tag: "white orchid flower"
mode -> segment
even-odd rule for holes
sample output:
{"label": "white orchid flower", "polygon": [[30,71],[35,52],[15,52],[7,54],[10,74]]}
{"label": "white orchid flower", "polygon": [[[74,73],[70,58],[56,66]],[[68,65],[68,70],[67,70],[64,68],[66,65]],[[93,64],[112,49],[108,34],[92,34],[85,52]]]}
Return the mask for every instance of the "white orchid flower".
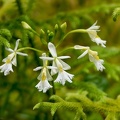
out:
{"label": "white orchid flower", "polygon": [[100,59],[99,60],[98,52],[94,51],[93,51],[88,47],[77,45],[75,45],[74,47],[75,49],[86,50],[77,58],[79,59],[83,57],[87,54],[89,55],[89,59],[91,63],[92,61],[95,65],[98,71],[100,71],[98,70],[102,71],[106,68],[103,66],[104,60]]}
{"label": "white orchid flower", "polygon": [[106,42],[106,41],[101,39],[97,34],[97,31],[101,31],[99,30],[100,26],[95,25],[97,24],[97,20],[92,26],[87,29],[87,32],[90,37],[92,41],[97,43],[97,45],[101,45],[103,47],[107,47],[105,46]]}
{"label": "white orchid flower", "polygon": [[59,56],[58,58],[55,46],[50,42],[48,44],[48,48],[52,56],[53,57],[39,57],[42,59],[53,60],[53,64],[52,65],[53,67],[57,67],[57,69],[52,69],[51,71],[51,75],[53,75],[57,73],[58,73],[58,77],[57,78],[54,82],[60,82],[63,86],[65,83],[65,81],[67,81],[71,83],[72,82],[71,79],[72,79],[74,75],[68,73],[64,70],[67,70],[71,68],[68,64],[61,60],[64,59],[70,58],[70,56]]}
{"label": "white orchid flower", "polygon": [[1,71],[0,72],[4,72],[4,75],[7,75],[11,72],[9,71],[13,72],[12,65],[13,64],[15,66],[17,66],[17,54],[23,56],[29,56],[26,54],[21,52],[17,52],[17,50],[19,43],[20,39],[19,38],[16,42],[16,44],[14,50],[13,50],[10,48],[6,48],[6,50],[7,50],[12,53],[10,54],[5,58],[1,61],[6,63],[1,66],[0,67]]}
{"label": "white orchid flower", "polygon": [[[49,83],[48,81],[53,79],[52,78],[50,74],[49,73],[48,69],[56,69],[56,67],[51,66],[47,66],[47,60],[43,60],[43,66],[40,66],[32,70],[36,71],[41,70],[41,72],[39,76],[36,78],[41,81],[34,87],[37,87],[39,91],[43,91],[44,94],[48,89],[52,88],[52,87]],[[46,57],[46,53],[44,53],[43,52],[42,57]]]}
{"label": "white orchid flower", "polygon": [[11,54],[7,56],[11,59],[12,64],[15,66],[17,66],[17,54],[23,56],[29,56],[25,53],[19,52],[17,50],[19,43],[20,39],[19,38],[16,42],[16,44],[14,50],[13,50],[10,48],[6,48],[6,50],[7,50],[12,53]]}

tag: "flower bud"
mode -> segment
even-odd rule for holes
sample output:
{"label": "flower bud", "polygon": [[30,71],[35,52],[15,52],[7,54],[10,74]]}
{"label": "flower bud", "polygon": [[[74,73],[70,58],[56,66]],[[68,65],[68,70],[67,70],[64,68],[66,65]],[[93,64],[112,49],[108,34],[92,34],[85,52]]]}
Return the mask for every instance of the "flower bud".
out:
{"label": "flower bud", "polygon": [[64,33],[67,27],[67,23],[65,22],[59,27],[61,28]]}
{"label": "flower bud", "polygon": [[58,29],[58,24],[56,24],[54,30],[55,28],[55,35],[57,33]]}
{"label": "flower bud", "polygon": [[23,28],[31,30],[32,29],[26,22],[22,21],[21,23],[23,27]]}

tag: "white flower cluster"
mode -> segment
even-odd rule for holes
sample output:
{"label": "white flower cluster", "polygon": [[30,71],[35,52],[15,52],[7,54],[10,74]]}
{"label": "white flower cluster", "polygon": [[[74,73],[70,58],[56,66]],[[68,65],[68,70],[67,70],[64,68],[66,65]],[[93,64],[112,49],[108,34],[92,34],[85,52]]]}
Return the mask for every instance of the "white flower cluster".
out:
{"label": "white flower cluster", "polygon": [[[39,90],[40,91],[46,92],[49,88],[53,88],[52,87],[48,82],[50,80],[52,80],[52,77],[50,76],[52,75],[59,73],[58,74],[58,75],[55,81],[53,82],[58,82],[62,84],[63,86],[67,80],[69,82],[71,83],[73,81],[71,81],[74,75],[71,74],[65,71],[66,70],[70,69],[71,68],[68,64],[61,60],[62,59],[66,59],[71,57],[69,56],[59,56],[58,58],[55,46],[50,42],[49,41],[48,46],[49,52],[51,53],[52,57],[46,57],[46,55],[44,52],[40,58],[41,59],[43,60],[43,67],[41,66],[34,69],[34,71],[36,71],[42,69],[40,75],[38,76],[38,80],[40,80],[40,81],[36,86]],[[53,61],[52,66],[47,66],[47,62],[48,60]],[[50,74],[49,75],[48,69],[52,69],[51,70],[51,75]]]}
{"label": "white flower cluster", "polygon": [[[98,71],[101,70],[99,71],[104,71],[102,70],[106,68],[102,65],[104,62],[104,60],[100,59],[99,60],[98,52],[94,51],[93,51],[87,46],[88,47],[84,46],[76,45],[74,47],[75,49],[86,50],[82,53],[84,54],[82,54],[77,58],[79,59],[83,57],[87,54],[89,55],[89,59],[91,63],[92,61],[95,65]],[[93,25],[86,30],[92,41],[97,43],[98,46],[99,44],[103,47],[107,47],[105,46],[106,42],[107,41],[101,40],[101,38],[97,35],[97,31],[101,31],[99,30],[100,26],[95,25],[97,24],[97,20]]]}
{"label": "white flower cluster", "polygon": [[[72,77],[73,79],[74,75],[67,72],[65,71],[71,69],[71,67],[61,59],[66,59],[71,57],[69,56],[57,56],[56,48],[55,47],[53,43],[49,42],[48,44],[48,48],[50,53],[52,57],[46,56],[46,53],[43,53],[41,57],[39,58],[43,60],[43,66],[36,67],[36,68],[32,70],[36,71],[41,70],[41,71],[38,77],[37,78],[40,82],[34,87],[37,87],[39,91],[43,91],[44,94],[48,89],[52,88],[48,81],[52,80],[52,76],[56,74],[57,74],[57,76],[54,82],[58,82],[64,85],[66,81],[70,83],[72,82]],[[27,54],[19,52],[19,50],[17,50],[19,43],[20,39],[19,38],[16,42],[16,45],[13,51],[11,48],[5,48],[10,52],[12,53],[7,56],[7,57],[3,59],[3,63],[4,62],[6,63],[0,66],[0,72],[4,72],[4,74],[5,76],[9,74],[11,70],[11,72],[13,72],[12,65],[17,66],[17,55],[27,56]],[[77,58],[79,59],[83,57],[87,54],[88,54],[89,58],[90,61],[94,63],[98,71],[102,71],[106,68],[103,66],[104,60],[100,59],[99,60],[98,52],[91,50],[90,47],[86,46],[75,45],[74,48],[74,49],[78,49],[83,50],[85,51]],[[97,31],[99,31],[99,27],[101,26],[96,26],[97,22],[95,22],[91,27],[85,30],[87,32],[90,37],[92,41],[97,43],[97,45],[102,45],[100,46],[105,47],[106,41],[102,40],[101,39],[97,34]],[[47,63],[48,61],[52,61],[52,66],[48,66]],[[51,73],[50,74],[48,69],[51,69]],[[26,28],[30,28],[27,24]]]}

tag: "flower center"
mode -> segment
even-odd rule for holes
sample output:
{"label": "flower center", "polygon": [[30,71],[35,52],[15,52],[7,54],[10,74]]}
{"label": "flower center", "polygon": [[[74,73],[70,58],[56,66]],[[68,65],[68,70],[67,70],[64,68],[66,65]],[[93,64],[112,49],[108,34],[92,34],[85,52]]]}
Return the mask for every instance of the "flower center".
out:
{"label": "flower center", "polygon": [[97,60],[99,60],[99,56],[96,54],[99,54],[95,51],[89,50],[89,53]]}
{"label": "flower center", "polygon": [[46,80],[46,74],[45,69],[44,67],[42,74],[42,75],[41,78],[42,76],[42,81]]}
{"label": "flower center", "polygon": [[56,57],[55,61],[56,59],[56,64],[58,68],[59,71],[62,72],[63,72],[63,66],[62,65]]}
{"label": "flower center", "polygon": [[9,57],[6,61],[7,64],[11,63],[11,59],[10,61]]}
{"label": "flower center", "polygon": [[62,66],[58,66],[59,71],[62,72],[63,71],[63,67]]}

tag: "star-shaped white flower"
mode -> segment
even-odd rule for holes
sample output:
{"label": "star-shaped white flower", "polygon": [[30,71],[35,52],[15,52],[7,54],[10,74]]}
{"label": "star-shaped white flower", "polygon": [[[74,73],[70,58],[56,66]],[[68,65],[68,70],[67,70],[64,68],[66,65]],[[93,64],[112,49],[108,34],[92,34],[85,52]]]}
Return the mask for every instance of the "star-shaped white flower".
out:
{"label": "star-shaped white flower", "polygon": [[92,26],[87,29],[87,32],[90,37],[92,41],[97,43],[97,45],[101,45],[103,47],[107,47],[105,46],[106,42],[106,41],[101,39],[97,34],[97,31],[101,31],[99,30],[100,26],[95,25],[97,24],[97,20]]}
{"label": "star-shaped white flower", "polygon": [[17,50],[19,43],[20,39],[19,38],[16,42],[16,44],[14,50],[13,50],[10,48],[6,48],[6,50],[7,50],[12,53],[7,56],[7,57],[2,60],[2,62],[5,62],[5,64],[1,65],[0,68],[1,71],[0,72],[4,72],[4,75],[7,75],[11,72],[9,71],[13,72],[12,65],[17,66],[17,54],[18,54],[22,56],[29,56],[26,54],[21,52],[17,52]]}
{"label": "star-shaped white flower", "polygon": [[[48,89],[52,88],[52,87],[49,83],[48,81],[53,79],[52,78],[50,74],[49,73],[48,69],[56,69],[56,67],[51,66],[47,66],[47,60],[43,60],[43,66],[40,66],[32,70],[36,71],[41,70],[41,72],[39,76],[36,78],[41,81],[34,87],[37,87],[39,91],[43,91],[44,94]],[[44,53],[43,52],[42,57],[46,57],[46,54]]]}
{"label": "star-shaped white flower", "polygon": [[58,77],[57,78],[54,82],[60,82],[63,86],[65,83],[65,81],[67,81],[71,83],[72,82],[71,79],[72,79],[74,75],[68,73],[64,70],[67,70],[71,68],[68,64],[61,60],[62,59],[66,59],[71,57],[69,56],[59,56],[58,58],[57,54],[56,49],[54,45],[54,43],[53,45],[50,41],[48,44],[48,48],[52,56],[53,57],[41,57],[41,59],[53,60],[53,62],[52,66],[57,67],[57,69],[52,69],[51,71],[51,75],[53,75],[57,73],[58,73]]}
{"label": "star-shaped white flower", "polygon": [[100,59],[99,60],[98,52],[94,51],[93,51],[88,47],[77,45],[75,45],[74,47],[75,49],[86,50],[77,58],[79,59],[83,57],[87,54],[89,55],[89,59],[91,63],[92,61],[95,65],[98,71],[100,71],[98,70],[102,71],[106,68],[103,66],[104,60]]}

